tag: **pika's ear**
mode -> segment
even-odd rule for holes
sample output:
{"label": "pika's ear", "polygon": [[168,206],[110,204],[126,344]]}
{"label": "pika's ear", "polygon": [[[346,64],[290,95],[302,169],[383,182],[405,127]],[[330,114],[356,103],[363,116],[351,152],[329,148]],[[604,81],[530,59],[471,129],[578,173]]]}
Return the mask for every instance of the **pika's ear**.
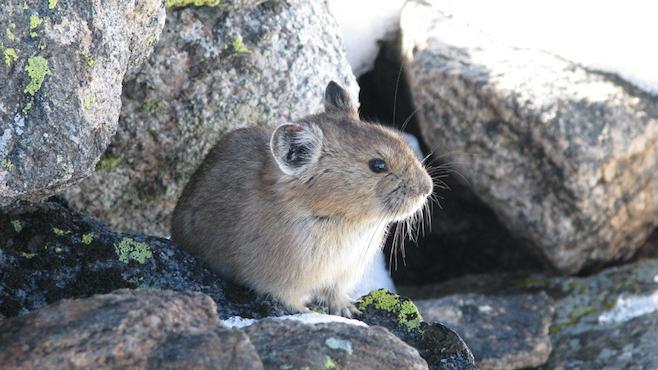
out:
{"label": "pika's ear", "polygon": [[349,92],[332,80],[326,87],[324,97],[324,105],[326,111],[338,111],[354,115],[358,114],[356,106],[350,96]]}
{"label": "pika's ear", "polygon": [[294,123],[279,125],[273,132],[270,142],[270,148],[273,156],[280,169],[287,175],[296,176],[318,160],[320,155],[323,137],[322,131],[317,125],[310,123]]}

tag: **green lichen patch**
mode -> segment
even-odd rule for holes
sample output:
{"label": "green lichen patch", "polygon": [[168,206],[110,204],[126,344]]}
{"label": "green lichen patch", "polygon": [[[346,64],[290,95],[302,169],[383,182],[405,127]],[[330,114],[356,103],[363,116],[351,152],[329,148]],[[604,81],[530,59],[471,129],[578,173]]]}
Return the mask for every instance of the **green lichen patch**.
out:
{"label": "green lichen patch", "polygon": [[55,9],[57,5],[58,1],[59,0],[49,0],[48,3],[48,8],[51,9]]}
{"label": "green lichen patch", "polygon": [[364,310],[371,306],[377,309],[385,311],[396,316],[398,323],[404,327],[407,332],[410,332],[419,329],[422,322],[422,316],[411,300],[405,299],[401,299],[398,295],[391,293],[384,289],[370,291],[372,292],[363,297],[359,305],[359,310]]}
{"label": "green lichen patch", "polygon": [[12,219],[11,224],[13,228],[16,233],[20,233],[22,231],[23,227],[23,226],[20,220],[13,220]]}
{"label": "green lichen patch", "polygon": [[166,7],[171,8],[191,6],[202,6],[215,7],[220,6],[221,0],[166,0]]}
{"label": "green lichen patch", "polygon": [[15,48],[8,48],[3,51],[3,52],[5,63],[9,69],[10,68],[11,68],[12,63],[18,59],[18,54]]}
{"label": "green lichen patch", "polygon": [[145,264],[146,260],[153,257],[150,247],[147,243],[142,242],[138,242],[131,238],[124,237],[117,246],[117,244],[114,245],[116,253],[120,262],[127,264],[132,260],[137,262],[141,264]]}
{"label": "green lichen patch", "polygon": [[16,24],[15,23],[11,23],[5,30],[5,33],[8,40],[11,41],[15,41],[16,39],[15,35],[13,34],[12,30],[16,28]]}
{"label": "green lichen patch", "polygon": [[333,369],[337,367],[337,366],[336,362],[331,358],[332,357],[326,356],[324,363],[324,368],[327,369]]}
{"label": "green lichen patch", "polygon": [[105,155],[98,163],[95,170],[110,171],[118,167],[121,163],[124,157],[120,156]]}
{"label": "green lichen patch", "polygon": [[30,30],[32,30],[36,28],[42,24],[43,23],[43,19],[34,14],[30,16],[29,21],[29,26]]}
{"label": "green lichen patch", "polygon": [[88,95],[83,97],[83,103],[82,105],[84,110],[90,110],[92,106],[93,103],[95,103],[95,96],[92,96]]}
{"label": "green lichen patch", "polygon": [[68,230],[64,230],[56,227],[52,227],[52,231],[54,235],[58,236],[62,236],[72,233]]}
{"label": "green lichen patch", "polygon": [[27,114],[32,107],[33,106],[32,102],[28,102],[25,107],[23,107],[22,112],[25,116]]}
{"label": "green lichen patch", "polygon": [[93,233],[86,233],[88,234],[83,234],[81,238],[81,243],[85,245],[89,245],[92,243],[94,235]]}
{"label": "green lichen patch", "polygon": [[251,53],[251,51],[244,45],[242,40],[240,37],[234,36],[230,39],[230,43],[232,50],[236,53]]}
{"label": "green lichen patch", "polygon": [[20,256],[26,258],[26,259],[30,259],[36,256],[36,254],[34,253],[20,252]]}
{"label": "green lichen patch", "polygon": [[10,171],[14,168],[14,164],[9,159],[5,159],[1,161],[2,169],[3,167],[6,171]]}
{"label": "green lichen patch", "polygon": [[48,61],[44,58],[40,56],[29,57],[27,65],[25,70],[30,79],[29,84],[25,87],[24,92],[33,96],[39,91],[44,81],[46,76],[51,73],[51,72],[48,66]]}
{"label": "green lichen patch", "polygon": [[95,62],[91,55],[88,51],[83,51],[81,54],[85,62],[88,67],[94,67],[92,66],[96,63]]}
{"label": "green lichen patch", "polygon": [[150,100],[146,101],[139,107],[139,111],[142,112],[152,113],[156,112],[160,110],[164,107],[164,102],[158,99],[153,99],[155,100]]}

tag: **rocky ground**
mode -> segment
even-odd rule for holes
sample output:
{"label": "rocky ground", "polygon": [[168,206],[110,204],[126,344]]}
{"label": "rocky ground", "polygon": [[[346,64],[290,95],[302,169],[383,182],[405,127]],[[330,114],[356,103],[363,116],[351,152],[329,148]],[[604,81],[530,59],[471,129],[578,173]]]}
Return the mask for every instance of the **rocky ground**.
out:
{"label": "rocky ground", "polygon": [[[0,88],[0,357],[2,368],[67,368],[382,369],[421,368],[444,369],[658,369],[658,98],[614,75],[591,70],[556,54],[511,47],[467,24],[439,2],[409,1],[403,8],[397,35],[383,44],[373,70],[355,79],[343,47],[343,37],[325,2],[293,0],[155,1],[75,3],[53,0],[37,3],[10,1],[0,13],[0,75],[5,76]],[[391,268],[400,295],[377,289],[357,300],[362,314],[350,320],[325,314],[320,306],[311,314],[290,315],[278,302],[224,280],[166,238],[169,214],[188,177],[218,138],[237,127],[285,122],[322,109],[320,94],[330,79],[342,82],[356,98],[360,87],[361,116],[401,128],[418,137],[437,181],[435,194],[441,201],[433,211],[431,232],[407,244],[406,259]]]}

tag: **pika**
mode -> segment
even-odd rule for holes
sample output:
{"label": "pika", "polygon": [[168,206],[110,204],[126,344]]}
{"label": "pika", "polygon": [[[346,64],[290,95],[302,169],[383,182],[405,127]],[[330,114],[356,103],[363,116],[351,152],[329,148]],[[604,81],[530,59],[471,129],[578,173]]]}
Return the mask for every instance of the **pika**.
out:
{"label": "pika", "polygon": [[329,313],[350,317],[358,312],[348,295],[382,246],[390,224],[410,217],[422,208],[433,189],[432,179],[410,148],[395,130],[360,120],[356,107],[346,90],[332,80],[327,86],[324,95],[325,112],[273,127],[253,127],[234,130],[226,135],[211,149],[182,192],[172,216],[171,235],[174,243],[198,256],[223,277],[247,286],[260,293],[269,294],[286,305],[291,312],[308,312],[306,305],[313,301],[327,306]]}

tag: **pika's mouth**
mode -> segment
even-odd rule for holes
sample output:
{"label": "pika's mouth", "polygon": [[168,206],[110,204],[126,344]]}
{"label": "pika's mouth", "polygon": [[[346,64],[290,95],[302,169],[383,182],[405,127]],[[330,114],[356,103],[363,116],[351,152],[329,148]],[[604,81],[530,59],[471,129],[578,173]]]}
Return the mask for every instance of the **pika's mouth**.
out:
{"label": "pika's mouth", "polygon": [[422,195],[420,196],[408,197],[405,199],[401,199],[397,201],[393,200],[385,203],[386,210],[391,216],[393,222],[397,222],[405,220],[412,216],[422,209],[428,200],[428,196]]}

